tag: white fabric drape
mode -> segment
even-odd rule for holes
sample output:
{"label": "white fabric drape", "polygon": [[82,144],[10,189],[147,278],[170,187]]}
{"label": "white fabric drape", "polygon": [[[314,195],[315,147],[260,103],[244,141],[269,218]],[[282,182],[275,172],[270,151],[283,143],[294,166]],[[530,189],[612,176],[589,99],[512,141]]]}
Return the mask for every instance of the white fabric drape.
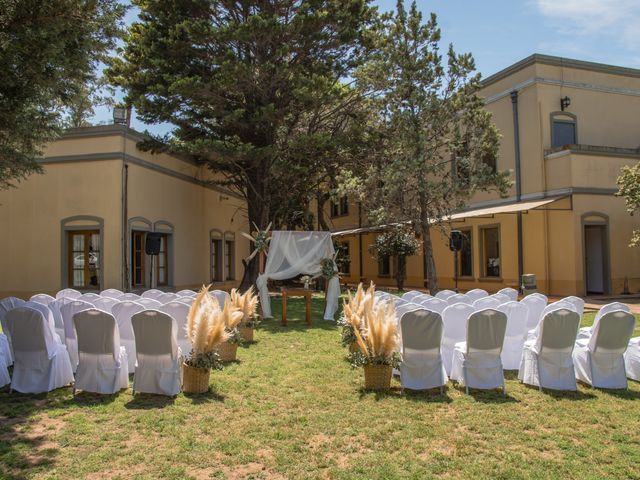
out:
{"label": "white fabric drape", "polygon": [[[264,273],[259,276],[256,283],[259,291],[261,306],[264,318],[272,318],[271,308],[267,283],[269,279],[278,280],[289,279],[301,274],[313,276],[319,276],[321,272],[321,261],[326,258],[333,258],[335,253],[330,232],[274,231],[272,235]],[[324,320],[333,320],[338,307],[338,301],[340,294],[339,278],[336,274],[328,283],[326,305]]]}

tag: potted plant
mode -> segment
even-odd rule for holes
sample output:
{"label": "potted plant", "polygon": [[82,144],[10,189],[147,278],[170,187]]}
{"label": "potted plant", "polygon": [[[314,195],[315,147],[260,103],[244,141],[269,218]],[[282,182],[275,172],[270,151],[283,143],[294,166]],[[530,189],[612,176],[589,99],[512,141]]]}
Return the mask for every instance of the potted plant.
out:
{"label": "potted plant", "polygon": [[239,331],[239,326],[244,314],[234,307],[231,301],[228,298],[225,302],[221,315],[225,326],[225,331],[227,339],[219,344],[217,348],[217,351],[221,361],[226,362],[235,361],[237,357],[237,349],[239,344],[243,341]]}
{"label": "potted plant", "polygon": [[244,294],[240,294],[236,288],[231,291],[231,300],[233,307],[242,313],[242,318],[240,322],[238,330],[242,340],[249,343],[253,342],[254,336],[254,327],[258,322],[257,312],[258,298],[254,291],[252,286]]}
{"label": "potted plant", "polygon": [[362,330],[354,329],[354,333],[359,350],[350,355],[351,365],[364,367],[365,389],[372,390],[389,390],[393,368],[397,368],[399,364],[399,355],[396,351],[397,345],[397,323],[395,317],[395,308],[393,304],[383,303],[376,303],[375,298],[371,297],[364,300],[362,319],[361,317]]}
{"label": "potted plant", "polygon": [[222,367],[217,350],[218,345],[227,339],[224,320],[218,305],[208,294],[210,285],[201,289],[191,307],[187,319],[187,333],[192,345],[192,349],[183,362],[183,392],[188,393],[205,393],[209,388],[210,373],[212,369],[221,369]]}
{"label": "potted plant", "polygon": [[347,298],[344,303],[343,310],[343,315],[338,323],[342,326],[341,337],[342,345],[349,348],[350,353],[358,352],[357,339],[353,330],[362,330],[362,319],[364,304],[364,300],[368,298],[374,298],[375,288],[373,284],[365,291],[361,282],[357,288],[355,295],[351,296],[351,291],[347,290]]}

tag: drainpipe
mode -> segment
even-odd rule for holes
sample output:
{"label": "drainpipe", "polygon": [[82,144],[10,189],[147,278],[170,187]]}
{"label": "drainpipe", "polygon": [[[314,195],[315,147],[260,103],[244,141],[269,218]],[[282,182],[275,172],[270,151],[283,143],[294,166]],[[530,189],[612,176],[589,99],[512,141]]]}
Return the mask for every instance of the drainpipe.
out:
{"label": "drainpipe", "polygon": [[[518,91],[514,89],[511,93],[513,116],[514,137],[515,157],[515,176],[516,196],[518,204],[521,200],[522,193],[521,190],[521,167],[520,144],[519,128],[518,107]],[[524,272],[523,261],[523,236],[522,213],[520,210],[517,214],[517,245],[518,267],[518,284],[520,284],[522,276]]]}
{"label": "drainpipe", "polygon": [[128,215],[128,165],[126,162],[126,153],[127,127],[125,126],[123,137],[123,151],[122,180],[122,196],[121,200],[122,224],[121,226],[122,230],[121,244],[122,256],[122,291],[128,291],[128,280],[127,257]]}

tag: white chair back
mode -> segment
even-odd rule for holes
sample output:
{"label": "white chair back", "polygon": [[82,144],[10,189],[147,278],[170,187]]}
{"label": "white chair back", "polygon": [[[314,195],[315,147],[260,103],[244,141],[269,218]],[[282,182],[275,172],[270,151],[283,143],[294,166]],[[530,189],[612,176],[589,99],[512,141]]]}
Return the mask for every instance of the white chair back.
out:
{"label": "white chair back", "polygon": [[121,302],[117,299],[112,297],[103,297],[96,300],[92,303],[96,308],[104,311],[108,313],[112,313],[112,307],[116,304]]}
{"label": "white chair back", "polygon": [[396,305],[395,312],[397,321],[399,322],[401,318],[405,313],[413,311],[420,310],[424,308],[420,305],[409,302],[404,302]]}
{"label": "white chair back", "polygon": [[470,298],[472,302],[481,298],[488,297],[488,293],[485,289],[476,288],[466,292],[466,295]]}
{"label": "white chair back", "polygon": [[170,302],[174,301],[180,298],[177,294],[168,292],[163,294],[155,299],[163,305]]}
{"label": "white chair back", "polygon": [[499,301],[499,304],[508,303],[506,302],[512,301],[510,297],[502,293],[497,293],[490,295],[490,298],[493,298]]}
{"label": "white chair back", "polygon": [[112,289],[107,289],[102,291],[100,294],[101,297],[113,298],[114,299],[118,299],[124,294],[121,290],[110,288]]}
{"label": "white chair back", "polygon": [[94,304],[95,301],[100,299],[101,297],[100,295],[95,293],[90,292],[88,293],[82,294],[78,299],[89,303]]}
{"label": "white chair back", "polygon": [[64,337],[64,320],[62,315],[61,310],[63,306],[70,303],[74,301],[72,298],[66,297],[61,297],[48,304],[48,308],[51,310],[53,317],[56,330],[60,335],[61,333],[61,338]]}
{"label": "white chair back", "polygon": [[116,320],[111,314],[101,310],[95,309],[89,309],[76,313],[73,317],[74,326],[76,331],[79,357],[81,362],[85,354],[96,357],[108,355],[117,361],[120,349],[118,332]]}
{"label": "white chair back", "polygon": [[571,353],[573,350],[580,321],[578,314],[572,310],[564,308],[558,308],[547,313],[540,321],[539,328],[539,332],[536,338],[536,349],[539,354],[550,353]]}
{"label": "white chair back", "polygon": [[12,346],[14,354],[14,362],[16,366],[20,364],[37,367],[44,371],[48,368],[49,358],[55,354],[56,344],[55,334],[42,312],[28,306],[22,306],[12,309],[6,317],[7,332],[12,340]]}
{"label": "white chair back", "polygon": [[[23,306],[38,310],[42,313],[47,322],[54,334],[58,334],[62,332],[56,331],[55,322],[51,309],[46,305],[36,302],[26,301]],[[60,342],[62,339],[60,336]]]}
{"label": "white chair back", "polygon": [[178,291],[176,294],[180,297],[188,296],[193,297],[197,295],[197,293],[193,290],[188,289],[185,289]]}
{"label": "white chair back", "polygon": [[176,359],[178,355],[177,334],[177,326],[175,321],[169,314],[154,310],[147,310],[134,314],[131,319],[136,343],[136,354],[139,365],[141,362],[141,357],[151,357],[156,356],[169,355],[172,359]]}
{"label": "white chair back", "polygon": [[501,357],[504,370],[517,370],[519,367],[523,348],[528,330],[527,328],[528,308],[519,302],[515,301],[511,301],[499,306],[497,310],[504,313],[507,317],[507,323]]}
{"label": "white chair back", "polygon": [[402,296],[401,298],[407,301],[412,301],[413,298],[423,294],[421,292],[414,290],[410,290],[412,291],[405,292]]}
{"label": "white chair back", "polygon": [[221,290],[214,290],[210,292],[210,293],[213,298],[217,299],[218,302],[221,309],[224,308],[224,305],[228,298],[229,299],[230,299],[230,295],[226,292]]}
{"label": "white chair back", "polygon": [[566,309],[571,310],[577,313],[576,307],[573,303],[561,300],[547,305],[544,309],[541,316],[542,317],[546,316],[546,314],[558,309],[562,308]]}
{"label": "white chair back", "polygon": [[165,293],[161,291],[156,289],[151,289],[143,292],[141,296],[143,297],[141,298],[147,298],[156,299]]}
{"label": "white chair back", "polygon": [[125,293],[121,296],[118,299],[119,302],[133,301],[134,302],[138,301],[141,297],[137,294],[129,292],[130,293]]}
{"label": "white chair back", "polygon": [[630,312],[629,306],[623,303],[619,302],[612,302],[601,307],[597,313],[594,320],[594,324],[598,322],[601,317],[607,313],[618,310],[621,311]]}
{"label": "white chair back", "polygon": [[547,303],[548,305],[548,297],[545,295],[538,292],[534,292],[527,296],[531,296],[540,298],[544,300],[546,305]]}
{"label": "white chair back", "polygon": [[187,339],[187,333],[186,328],[187,322],[187,318],[190,308],[190,306],[179,301],[174,301],[165,304],[159,307],[158,310],[171,316],[176,322],[178,339]]}
{"label": "white chair back", "polygon": [[457,293],[451,290],[445,289],[441,290],[436,293],[435,297],[440,299],[445,300],[449,297],[456,294],[454,293]]}
{"label": "white chair back", "polygon": [[507,287],[498,291],[497,293],[502,294],[508,297],[510,301],[517,301],[518,297],[518,291],[513,288]]}
{"label": "white chair back", "polygon": [[492,296],[481,298],[473,302],[473,306],[477,311],[482,310],[489,308],[497,309],[497,308],[501,303],[500,301]]}
{"label": "white chair back", "polygon": [[527,306],[528,310],[527,323],[527,330],[535,329],[541,319],[542,313],[547,305],[546,300],[538,296],[530,295],[523,298],[520,303]]}
{"label": "white chair back", "polygon": [[579,315],[581,319],[582,318],[584,311],[585,304],[584,300],[578,297],[574,296],[568,296],[570,297],[566,297],[561,301],[566,301],[571,303],[576,307],[576,311]]}
{"label": "white chair back", "polygon": [[[118,327],[121,340],[134,340],[133,331],[131,321],[132,316],[137,313],[141,312],[146,308],[139,303],[128,301],[116,303],[112,308],[112,313],[116,320]],[[129,351],[130,355],[135,356],[135,353]]]}
{"label": "white chair back", "polygon": [[30,297],[29,301],[37,303],[44,305],[48,305],[56,299],[50,295],[46,294],[37,294]]}
{"label": "white chair back", "polygon": [[[60,310],[63,320],[65,342],[69,348],[68,340],[77,341],[77,338],[73,322],[73,318],[76,313],[94,308],[93,304],[79,300],[72,300],[72,301],[62,306]],[[73,363],[73,356],[70,351],[72,358],[72,365]],[[76,361],[77,359],[77,350],[76,352]]]}
{"label": "white chair back", "polygon": [[414,303],[420,304],[425,301],[428,300],[435,298],[435,297],[425,293],[419,295],[414,297],[411,301]]}
{"label": "white chair back", "polygon": [[62,290],[61,290],[56,293],[56,299],[65,298],[67,298],[76,299],[78,298],[83,294],[79,291],[71,288],[67,288]]}
{"label": "white chair back", "polygon": [[453,351],[453,347],[455,343],[465,341],[467,336],[467,323],[470,316],[476,311],[473,306],[462,303],[451,305],[444,309],[442,316],[444,327],[444,337],[447,343],[451,345],[451,351]]}
{"label": "white chair back", "polygon": [[594,353],[603,353],[613,355],[620,355],[624,353],[627,348],[635,327],[635,316],[628,312],[620,310],[607,313],[600,318],[597,324],[594,324],[588,346],[590,351]]}
{"label": "white chair back", "polygon": [[467,353],[482,352],[494,352],[501,353],[503,345],[507,322],[507,318],[505,314],[493,309],[487,309],[475,312],[469,317],[467,328]]}
{"label": "white chair back", "polygon": [[454,295],[450,296],[446,299],[448,305],[453,305],[457,303],[463,303],[468,305],[472,305],[473,302],[470,297],[465,294],[464,294],[459,293]]}
{"label": "white chair back", "polygon": [[426,309],[432,311],[442,314],[443,310],[448,307],[448,303],[444,300],[434,297],[421,302],[420,305]]}
{"label": "white chair back", "polygon": [[143,297],[136,301],[138,304],[142,305],[147,309],[158,309],[162,304],[162,303],[155,299],[149,298],[145,298]]}

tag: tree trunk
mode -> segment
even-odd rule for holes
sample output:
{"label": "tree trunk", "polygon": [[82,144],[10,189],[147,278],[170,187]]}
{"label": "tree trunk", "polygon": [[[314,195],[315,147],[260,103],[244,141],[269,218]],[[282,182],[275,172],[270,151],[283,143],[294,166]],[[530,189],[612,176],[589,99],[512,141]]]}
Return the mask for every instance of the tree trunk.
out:
{"label": "tree trunk", "polygon": [[[259,173],[249,180],[252,184],[254,188],[248,187],[247,192],[247,207],[249,226],[250,230],[255,228],[254,223],[260,229],[266,229],[268,223],[270,208],[268,196],[268,183],[266,173],[259,169]],[[240,287],[240,291],[245,291],[255,284],[259,273],[259,255],[255,255],[248,263],[244,263],[245,270]],[[253,243],[250,247],[250,251],[253,251]]]}
{"label": "tree trunk", "polygon": [[406,257],[401,255],[397,256],[397,266],[396,279],[397,287],[399,291],[404,291],[404,281],[406,277]]}
{"label": "tree trunk", "polygon": [[438,291],[437,275],[436,268],[433,256],[433,248],[430,235],[430,227],[428,222],[422,222],[421,233],[422,231],[424,261],[427,286],[431,295],[435,295]]}
{"label": "tree trunk", "polygon": [[322,193],[319,190],[316,196],[317,210],[316,214],[317,218],[318,229],[322,231],[329,231],[330,229],[326,221],[324,209],[325,204],[330,197],[328,194]]}

